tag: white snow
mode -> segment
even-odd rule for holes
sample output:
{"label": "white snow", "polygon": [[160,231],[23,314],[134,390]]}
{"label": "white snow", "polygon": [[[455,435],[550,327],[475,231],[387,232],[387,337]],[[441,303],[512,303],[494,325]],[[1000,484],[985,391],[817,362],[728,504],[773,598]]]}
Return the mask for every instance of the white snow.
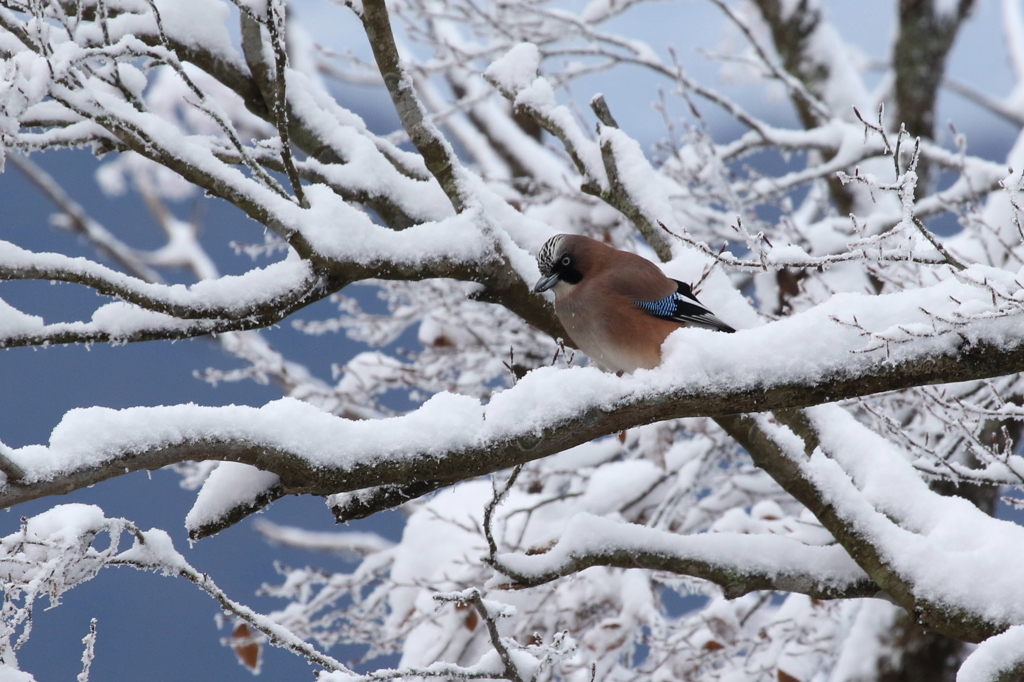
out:
{"label": "white snow", "polygon": [[393,547],[394,543],[376,533],[347,530],[340,532],[309,531],[301,528],[279,525],[265,519],[259,519],[254,524],[254,528],[270,542],[284,546],[336,553],[350,560],[359,557],[384,551]]}
{"label": "white snow", "polygon": [[0,682],[35,682],[34,676],[26,672],[19,670],[14,666],[4,663],[0,665]]}
{"label": "white snow", "polygon": [[1024,625],[1014,625],[1002,633],[981,642],[962,664],[956,678],[957,682],[993,682],[1015,666],[1024,666]]}
{"label": "white snow", "polygon": [[519,91],[528,88],[537,77],[540,66],[540,54],[537,46],[531,43],[521,43],[511,48],[505,55],[492,63],[484,72],[484,76],[493,82],[497,82],[504,88],[511,91]]}
{"label": "white snow", "polygon": [[0,239],[0,269],[9,269],[15,272],[30,272],[38,270],[63,274],[67,278],[89,279],[98,280],[124,291],[153,300],[156,305],[167,304],[193,308],[197,312],[221,309],[239,311],[268,302],[309,286],[313,276],[310,263],[297,259],[290,259],[261,268],[255,268],[240,276],[224,276],[214,280],[203,280],[189,286],[153,284],[139,280],[85,258],[71,258],[58,253],[30,252]]}
{"label": "white snow", "polygon": [[[281,399],[261,408],[239,407],[210,408],[191,405],[113,410],[97,408],[70,411],[54,430],[48,447],[31,446],[14,451],[12,458],[27,469],[30,480],[43,480],[80,468],[99,466],[109,459],[207,437],[246,441],[278,449],[318,466],[345,466],[387,458],[444,452],[491,439],[514,437],[526,448],[534,446],[542,428],[590,409],[612,410],[636,397],[764,388],[783,383],[806,381],[815,383],[875,366],[938,354],[953,354],[961,341],[957,333],[908,339],[903,343],[865,340],[860,330],[834,320],[855,322],[879,335],[891,334],[911,323],[930,321],[920,307],[929,306],[935,315],[950,315],[965,302],[986,300],[986,291],[952,279],[925,289],[884,296],[841,294],[813,309],[758,328],[725,335],[698,329],[681,329],[668,339],[663,366],[622,378],[585,368],[540,368],[519,381],[515,388],[496,394],[485,408],[477,399],[442,392],[408,415],[384,420],[353,422],[337,419],[297,400]],[[1015,317],[980,319],[961,332],[973,341],[984,340],[997,346],[1016,342],[1018,326]],[[124,320],[111,307],[125,304],[110,304],[111,319]]]}
{"label": "white snow", "polygon": [[[302,209],[271,176],[220,159],[237,153],[216,119],[231,121],[247,150],[268,158],[278,150],[274,126],[247,111],[239,95],[193,64],[182,67],[201,95],[167,65],[148,71],[145,55],[167,56],[147,0],[115,0],[105,26],[81,18],[68,24],[16,15],[48,47],[38,55],[1,30],[0,132],[4,151],[105,144],[114,135],[87,117],[140,132],[150,152],[218,188],[281,238],[308,245],[326,271],[405,278],[434,266],[465,271],[499,262],[529,283],[537,275],[533,253],[554,231],[587,232],[650,255],[618,211],[579,188],[609,189],[606,161],[639,213],[708,246],[703,250],[676,244],[666,273],[703,286],[700,296],[737,334],[681,329],[667,341],[662,367],[620,378],[584,367],[542,367],[501,392],[502,362],[509,345],[533,360],[550,352],[550,341],[499,306],[465,300],[482,289],[481,282],[408,284],[424,294],[410,303],[384,285],[392,316],[378,324],[348,308],[349,322],[323,323],[378,342],[414,328],[427,349],[413,360],[377,351],[355,358],[335,387],[253,341],[221,340],[248,364],[236,374],[275,379],[322,408],[289,397],[258,408],[185,405],[72,411],[55,427],[48,444],[0,451],[26,473],[26,485],[99,469],[104,474],[161,463],[161,449],[196,450],[222,442],[335,475],[444,456],[455,450],[515,444],[529,454],[547,429],[649,400],[688,402],[721,391],[755,393],[781,385],[821,386],[848,376],[956,354],[965,342],[1017,348],[1021,334],[1022,273],[1015,205],[1024,163],[1024,137],[1001,165],[922,143],[924,157],[961,175],[945,190],[914,201],[914,172],[894,173],[878,137],[853,120],[851,104],[869,116],[891,81],[869,94],[861,71],[866,62],[824,8],[803,48],[830,73],[820,87],[825,113],[812,131],[756,124],[736,141],[719,146],[694,125],[669,147],[649,154],[649,130],[620,115],[624,127],[588,134],[593,119],[576,111],[565,78],[621,59],[693,92],[696,83],[642,39],[605,33],[634,0],[588,0],[577,6],[473,5],[487,31],[470,29],[442,3],[412,3],[401,10],[435,40],[432,56],[412,70],[429,134],[446,124],[474,165],[454,165],[460,215],[417,155],[398,146],[403,136],[381,137],[325,89],[315,68],[334,57],[303,45],[284,74],[292,119],[344,162],[328,164],[299,153],[309,203]],[[824,585],[862,579],[864,574],[822,526],[743,457],[708,420],[694,418],[640,428],[569,450],[527,467],[495,516],[503,560],[524,573],[556,569],[582,552],[652,551],[775,575],[812,573]],[[657,600],[659,589],[714,591],[694,581],[641,571],[595,568],[544,590],[486,595],[523,678],[532,677],[560,645],[568,667],[551,675],[577,680],[622,678],[645,642],[654,679],[687,678],[673,652],[697,650],[724,679],[735,671],[715,660],[711,643],[746,652],[768,677],[868,676],[894,608],[884,603],[833,604],[793,595],[774,605],[716,599],[701,614],[668,619]],[[927,490],[923,477],[944,463],[887,441],[836,405],[811,409],[823,446],[809,458],[788,430],[760,418],[832,505],[923,598],[1006,624],[1024,622],[1024,592],[1016,566],[1024,564],[1024,530]],[[285,543],[365,554],[359,572],[324,579],[370,617],[358,622],[383,643],[406,638],[401,662],[439,677],[502,672],[502,664],[480,626],[453,604],[438,605],[432,597],[486,583],[481,511],[494,492],[488,482],[472,481],[411,504],[405,537],[394,547],[377,536],[321,534],[264,525],[263,534]],[[293,252],[283,262],[222,278],[189,224],[162,220],[168,244],[153,252],[119,251],[151,268],[183,265],[205,280],[189,286],[151,284],[86,259],[28,251],[0,241],[0,276],[86,280],[116,297],[86,321],[51,324],[0,301],[0,341],[38,342],[66,333],[122,341],[155,331],[194,335],[215,329],[216,315],[233,315],[315,287],[315,271]],[[16,558],[0,570],[58,576],[53,598],[116,556],[90,547],[93,535],[136,530],[87,506],[69,504],[39,515],[2,543]],[[247,74],[230,23],[238,12],[223,0],[155,0],[167,36]],[[190,480],[206,479],[185,524],[194,529],[256,501],[280,483],[277,475],[240,462],[221,462],[212,474],[194,469]],[[196,191],[191,181],[141,155],[123,154],[99,173],[104,189],[148,188],[159,201]],[[943,242],[971,266],[961,272],[892,261],[941,256],[912,220],[953,206],[965,206],[962,233]],[[1024,638],[1018,625],[980,645],[961,670],[963,682],[986,679],[1020,659]],[[160,530],[152,530],[118,559],[202,582]],[[777,177],[733,177],[744,156],[767,145],[809,156],[806,166]],[[404,416],[356,421],[331,415],[380,417],[379,393],[408,384],[430,400]],[[828,206],[823,181],[855,166],[860,174],[849,185],[858,229]],[[401,232],[381,226],[345,195],[390,203],[416,223]],[[1012,482],[1024,459],[1014,455],[976,469],[951,460],[948,472]],[[773,323],[782,266],[806,269],[805,289]],[[1002,4],[1010,56],[1021,79],[1024,50],[1019,2]],[[506,109],[538,116],[562,143],[529,138]],[[315,578],[279,617],[294,617],[303,635],[318,636],[301,618]],[[750,252],[719,267],[714,254],[727,238]],[[761,203],[781,203],[786,220],[756,224]],[[886,286],[902,292],[876,296],[867,270],[879,266]],[[572,619],[587,623],[579,637],[553,641]],[[809,184],[812,190],[794,212],[783,197]],[[136,107],[106,80],[114,77],[147,107]],[[1013,405],[993,408],[982,417],[1020,417]],[[970,208],[999,180],[1010,190]],[[941,16],[956,12],[955,0],[940,0],[933,9]],[[750,120],[738,104],[718,98],[737,118]],[[1004,108],[1020,111],[1020,83]],[[802,10],[797,0],[783,0],[785,17]],[[535,626],[548,641],[522,645]],[[260,619],[282,641],[302,641]],[[419,48],[402,45],[404,60],[417,61]],[[4,666],[0,680],[27,678]],[[629,104],[608,97],[616,116]],[[242,0],[242,5],[265,11],[262,0]],[[181,318],[155,311],[186,307]],[[743,293],[760,297],[763,316]],[[345,670],[320,679],[351,679]],[[501,54],[482,74],[476,67]]]}
{"label": "white snow", "polygon": [[37,333],[43,329],[45,325],[41,317],[24,313],[7,304],[4,300],[0,298],[0,334],[9,337],[25,335]]}
{"label": "white snow", "polygon": [[831,404],[806,410],[817,430],[822,445],[802,468],[843,518],[872,543],[897,574],[914,585],[914,594],[921,600],[971,612],[996,623],[1020,622],[1024,617],[1024,600],[1010,595],[1024,595],[1020,575],[1005,568],[1024,562],[1024,526],[990,517],[966,499],[929,494],[928,486],[907,460],[889,441],[863,427],[848,412]]}
{"label": "white snow", "polygon": [[691,559],[739,571],[761,572],[774,576],[790,573],[799,574],[813,573],[819,585],[840,585],[864,578],[864,574],[841,546],[813,547],[791,539],[772,535],[749,535],[733,533],[708,533],[697,535],[680,535],[638,525],[618,523],[611,519],[579,513],[568,524],[557,543],[551,550],[541,554],[504,554],[499,557],[503,565],[520,574],[539,575],[558,569],[576,556],[603,555],[613,552],[648,552],[662,554],[684,561]]}
{"label": "white snow", "polygon": [[254,505],[259,496],[279,483],[279,477],[275,474],[262,471],[249,465],[235,462],[221,462],[205,481],[192,507],[185,518],[185,527],[191,532],[204,525],[214,523],[222,518],[233,509],[247,505]]}

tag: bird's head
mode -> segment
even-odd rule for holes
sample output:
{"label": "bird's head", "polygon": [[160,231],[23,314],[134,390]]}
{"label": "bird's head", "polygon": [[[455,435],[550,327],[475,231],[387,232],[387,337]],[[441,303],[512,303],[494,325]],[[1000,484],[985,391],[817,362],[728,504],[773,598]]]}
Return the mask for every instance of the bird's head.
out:
{"label": "bird's head", "polygon": [[572,285],[577,284],[583,279],[586,261],[586,246],[591,240],[587,238],[574,235],[559,234],[549,239],[538,252],[537,259],[541,277],[534,287],[534,292],[539,293],[552,288],[561,283]]}

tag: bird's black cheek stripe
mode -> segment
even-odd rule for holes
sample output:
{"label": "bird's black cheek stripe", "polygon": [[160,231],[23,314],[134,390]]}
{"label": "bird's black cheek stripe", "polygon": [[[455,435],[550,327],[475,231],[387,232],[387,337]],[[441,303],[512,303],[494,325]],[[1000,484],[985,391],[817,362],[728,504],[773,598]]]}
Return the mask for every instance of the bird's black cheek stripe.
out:
{"label": "bird's black cheek stripe", "polygon": [[559,276],[561,280],[573,285],[577,284],[582,280],[583,276],[581,272],[572,266],[568,266],[559,270]]}

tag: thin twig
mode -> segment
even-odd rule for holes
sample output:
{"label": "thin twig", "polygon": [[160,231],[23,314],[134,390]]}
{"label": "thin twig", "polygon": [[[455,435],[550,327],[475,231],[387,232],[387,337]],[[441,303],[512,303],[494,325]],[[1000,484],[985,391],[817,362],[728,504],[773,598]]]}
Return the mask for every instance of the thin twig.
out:
{"label": "thin twig", "polygon": [[496,558],[498,547],[493,535],[492,526],[493,516],[494,512],[499,505],[507,496],[521,472],[524,465],[518,464],[512,471],[504,486],[499,490],[496,476],[492,476],[492,483],[493,495],[484,510],[483,523],[483,527],[489,550],[489,556],[492,561]]}
{"label": "thin twig", "polygon": [[740,30],[744,35],[763,63],[774,77],[784,84],[793,96],[803,102],[808,108],[819,124],[829,120],[830,114],[826,105],[809,91],[799,79],[790,74],[773,60],[762,47],[745,21],[736,14],[732,7],[722,0],[712,0]]}
{"label": "thin twig", "polygon": [[439,602],[450,602],[474,606],[486,625],[491,644],[499,656],[504,668],[503,678],[513,682],[526,682],[516,666],[506,642],[501,636],[497,628],[496,616],[490,612],[478,588],[472,588],[461,593],[442,595],[437,595],[433,598]]}
{"label": "thin twig", "polygon": [[275,77],[276,81],[274,109],[275,121],[280,136],[282,159],[300,207],[308,208],[309,204],[304,195],[301,183],[292,155],[288,127],[288,108],[286,90],[286,79],[288,60],[284,37],[285,25],[285,9],[281,0],[269,0],[267,25],[275,57]]}

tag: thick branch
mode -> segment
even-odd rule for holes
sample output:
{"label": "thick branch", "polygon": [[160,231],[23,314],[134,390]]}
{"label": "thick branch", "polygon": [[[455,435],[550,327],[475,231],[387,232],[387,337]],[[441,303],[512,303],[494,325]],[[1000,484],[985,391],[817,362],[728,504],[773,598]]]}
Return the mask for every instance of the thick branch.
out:
{"label": "thick branch", "polygon": [[[804,474],[788,452],[765,430],[760,427],[756,417],[748,415],[736,415],[719,418],[717,422],[751,454],[752,459],[788,492],[810,510],[874,579],[884,578],[879,583],[884,589],[898,592],[894,596],[904,604],[908,595],[908,586],[893,580],[875,546],[859,534],[839,516],[835,508]],[[819,446],[813,427],[799,410],[775,410],[776,418],[791,428],[803,441],[807,456]]]}
{"label": "thick branch", "polygon": [[461,166],[451,147],[428,118],[415,93],[412,79],[402,66],[392,31],[387,8],[384,0],[365,0],[360,15],[377,64],[400,119],[413,144],[422,155],[428,169],[437,180],[457,211],[465,210],[469,201],[461,174]]}
{"label": "thick branch", "polygon": [[895,120],[905,125],[910,136],[934,137],[935,104],[945,71],[945,62],[960,27],[974,4],[974,0],[960,0],[951,8],[940,8],[931,0],[899,0],[899,33],[894,48],[892,63],[895,70],[894,92],[897,106]]}
{"label": "thick branch", "polygon": [[[87,284],[105,293],[152,305],[151,316],[112,321],[102,318],[86,322],[43,324],[39,319],[27,315],[17,324],[0,333],[0,348],[77,343],[132,342],[168,339],[183,339],[232,331],[251,330],[273,325],[295,312],[338,291],[354,282],[370,279],[417,281],[435,278],[447,278],[480,283],[484,287],[473,297],[484,302],[499,303],[554,338],[565,337],[563,328],[554,316],[550,305],[543,297],[532,294],[529,285],[502,260],[492,258],[481,263],[459,261],[444,254],[424,255],[418,260],[405,261],[381,259],[371,263],[317,258],[322,267],[305,289],[299,288],[273,301],[249,302],[248,306],[200,306],[195,308],[172,293],[172,288],[146,285],[144,289],[126,285],[133,280],[96,265],[89,265],[110,274],[93,278],[83,278],[81,271],[69,270],[63,275],[55,270],[23,272],[24,277],[38,278],[44,276]],[[157,313],[164,305],[168,312],[179,312],[183,317],[173,317]],[[3,275],[12,279],[18,274],[12,270]],[[62,262],[74,260],[59,256]],[[227,313],[227,317],[216,316],[220,312]]]}
{"label": "thick branch", "polygon": [[[802,345],[787,338],[783,322],[723,338],[710,332],[684,330],[688,354],[670,354],[663,368],[634,377],[619,378],[590,370],[559,371],[550,369],[536,371],[483,407],[475,399],[444,396],[401,418],[356,423],[328,416],[309,406],[308,425],[289,417],[282,432],[315,433],[324,438],[322,448],[312,453],[308,444],[287,442],[282,434],[268,429],[281,408],[276,402],[262,408],[196,408],[206,426],[191,431],[183,426],[180,437],[146,442],[144,425],[135,421],[137,414],[152,412],[148,423],[165,423],[179,408],[139,408],[111,418],[126,421],[108,430],[110,440],[92,447],[96,455],[87,462],[62,453],[58,432],[47,462],[70,458],[55,470],[34,471],[35,456],[16,461],[28,471],[26,477],[0,491],[0,505],[9,506],[31,499],[68,492],[133,470],[158,468],[178,461],[211,459],[243,462],[279,475],[285,494],[331,494],[389,485],[402,487],[412,480],[452,483],[531,461],[627,428],[674,418],[723,415],[806,406],[924,384],[955,382],[1024,371],[1024,338],[1006,339],[1003,330],[1020,324],[1019,317],[978,323],[975,341],[936,350],[928,338],[907,342],[886,358],[884,351],[855,354],[833,342],[801,353],[804,371],[775,357],[759,358],[755,348]],[[466,410],[455,427],[438,433],[437,419],[450,420],[455,410]],[[411,442],[390,442],[405,429],[424,431]],[[432,482],[411,494],[422,494],[434,486]],[[87,413],[78,411],[69,428]]]}
{"label": "thick branch", "polygon": [[[812,455],[831,457],[832,453],[819,441],[818,425],[801,410],[781,410],[774,413],[777,420],[790,428],[786,435],[760,422],[758,418],[745,415],[720,418],[718,422],[751,454],[752,459],[788,492],[808,508],[870,577],[921,625],[954,638],[972,642],[980,641],[1005,629],[1008,624],[989,614],[985,605],[965,603],[955,595],[939,596],[928,590],[928,581],[903,562],[895,561],[893,541],[867,521],[890,515],[882,504],[868,514],[862,509],[873,502],[869,493],[855,503],[849,501],[849,494],[822,480],[822,465],[810,465]],[[906,535],[914,532],[914,528],[904,528],[898,515],[883,522],[887,528],[900,529]],[[794,452],[794,443],[787,440],[796,434],[803,451]],[[960,575],[950,575],[947,580],[960,581]]]}
{"label": "thick branch", "polygon": [[379,512],[395,508],[412,500],[450,485],[450,481],[414,481],[410,483],[379,486],[369,488],[350,493],[333,494],[328,502],[337,522],[342,523],[369,517]]}
{"label": "thick branch", "polygon": [[[894,94],[896,102],[895,120],[904,125],[912,137],[934,138],[935,112],[937,96],[945,71],[945,61],[960,27],[972,8],[975,0],[959,0],[953,8],[941,8],[930,0],[899,0],[899,34],[895,43],[892,61],[895,72]],[[917,189],[917,198],[924,196],[929,188],[930,164],[923,159],[918,171],[921,181]]]}
{"label": "thick branch", "polygon": [[[839,62],[830,60],[828,53],[820,49],[822,41],[835,41],[835,36],[821,37],[815,43],[815,36],[826,24],[823,8],[815,3],[802,2],[794,5],[776,0],[754,0],[757,6],[771,30],[775,48],[782,60],[784,69],[797,78],[812,95],[824,99],[830,88],[830,81],[834,79],[844,82],[841,76],[833,73],[833,69]],[[855,198],[849,188],[845,187],[832,177],[829,181],[829,187],[840,215],[849,215],[855,207]],[[805,128],[814,128],[818,123],[819,115],[806,99],[793,95],[791,90],[791,98]],[[831,91],[845,98],[855,96],[844,88],[831,87]],[[833,111],[833,115],[841,116],[849,112]],[[836,103],[825,101],[826,106]]]}

